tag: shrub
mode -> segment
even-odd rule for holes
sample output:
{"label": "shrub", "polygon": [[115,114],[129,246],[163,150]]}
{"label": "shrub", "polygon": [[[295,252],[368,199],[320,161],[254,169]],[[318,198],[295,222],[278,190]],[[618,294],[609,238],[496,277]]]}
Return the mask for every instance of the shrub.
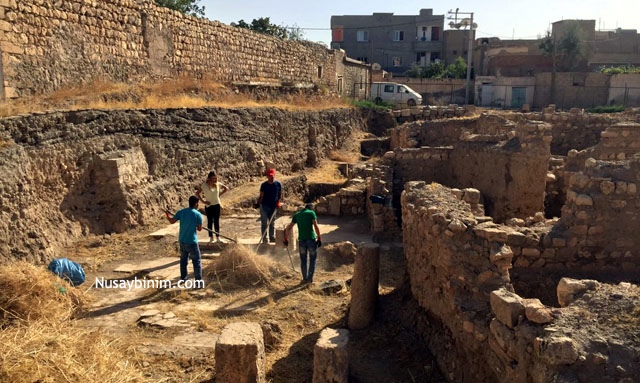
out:
{"label": "shrub", "polygon": [[353,101],[353,106],[364,108],[376,110],[392,110],[395,105],[395,104],[385,101],[378,103],[368,100],[362,100],[360,101]]}
{"label": "shrub", "polygon": [[625,110],[625,107],[620,105],[613,105],[609,106],[599,106],[585,110],[589,113],[614,113],[621,112]]}

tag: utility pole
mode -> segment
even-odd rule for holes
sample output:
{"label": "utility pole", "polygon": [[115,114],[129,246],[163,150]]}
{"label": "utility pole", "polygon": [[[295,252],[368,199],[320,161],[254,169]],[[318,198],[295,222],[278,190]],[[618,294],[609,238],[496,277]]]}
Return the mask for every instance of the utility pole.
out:
{"label": "utility pole", "polygon": [[[472,58],[473,42],[474,38],[473,33],[475,27],[473,20],[474,12],[460,12],[458,7],[454,12],[451,10],[447,13],[455,15],[455,22],[448,23],[450,27],[458,29],[467,25],[464,18],[461,22],[458,22],[458,14],[463,14],[470,15],[470,19],[468,23],[469,29],[467,61],[466,83],[465,96],[465,104],[469,104],[470,88],[470,82],[472,62]],[[449,19],[453,18],[450,15],[448,18]]]}
{"label": "utility pole", "polygon": [[473,36],[473,12],[471,12],[470,15],[469,38],[468,45],[467,68],[466,79],[465,102],[465,106],[469,104],[470,88],[470,79],[472,62]]}

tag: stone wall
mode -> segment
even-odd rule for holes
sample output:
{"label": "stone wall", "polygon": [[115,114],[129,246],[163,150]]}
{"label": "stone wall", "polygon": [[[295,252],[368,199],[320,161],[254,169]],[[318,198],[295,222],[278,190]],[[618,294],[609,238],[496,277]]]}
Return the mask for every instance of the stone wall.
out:
{"label": "stone wall", "polygon": [[[631,376],[635,359],[633,341],[618,339],[606,329],[600,334],[593,333],[594,328],[583,331],[579,324],[585,315],[606,317],[609,313],[594,307],[592,311],[576,311],[574,307],[564,307],[595,283],[549,280],[551,274],[568,275],[579,273],[596,277],[613,271],[619,280],[638,273],[638,265],[637,254],[627,260],[628,266],[612,253],[601,259],[586,257],[575,247],[577,242],[562,237],[562,233],[571,230],[559,221],[546,221],[540,214],[525,220],[510,220],[510,226],[497,224],[486,217],[479,216],[464,199],[465,194],[438,184],[416,181],[407,183],[402,194],[403,242],[411,293],[421,310],[411,310],[411,323],[424,337],[448,381],[535,382],[563,381],[563,377],[580,377],[581,382],[617,382],[625,376]],[[627,284],[618,289],[620,299],[627,299],[625,291],[631,291]],[[608,206],[604,206],[600,216],[606,215]],[[604,301],[610,300],[611,296],[604,293]],[[584,306],[590,304],[586,294]],[[615,364],[626,367],[616,369]],[[602,221],[605,226],[612,221]]]}
{"label": "stone wall", "polygon": [[584,172],[570,173],[568,180],[568,192],[559,225],[568,229],[564,233],[564,242],[572,244],[578,257],[590,260],[593,266],[605,270],[621,268],[629,272],[636,269],[640,255],[637,234],[640,229],[640,205],[638,201],[638,184],[640,180],[640,157],[635,156],[625,161],[606,161],[590,158],[586,160]]}
{"label": "stone wall", "polygon": [[394,195],[399,196],[404,184],[409,181],[438,182],[454,188],[477,188],[483,193],[486,213],[498,221],[513,217],[524,218],[544,209],[545,182],[549,158],[550,126],[544,123],[523,121],[516,123],[483,115],[479,119],[425,122],[405,125],[396,129],[391,136],[392,147],[413,146],[419,148],[411,149],[395,149],[393,162],[394,174]]}
{"label": "stone wall", "polygon": [[582,150],[595,145],[600,141],[600,134],[607,128],[619,122],[622,118],[616,114],[608,115],[585,113],[579,109],[575,109],[570,112],[557,112],[552,104],[541,113],[530,113],[526,115],[528,119],[544,121],[552,125],[552,134],[551,153],[555,155],[566,155],[571,149]]}
{"label": "stone wall", "polygon": [[343,89],[352,89],[353,85],[347,82],[367,76],[368,67],[343,62],[346,54],[338,50],[329,50],[319,44],[279,39],[217,22],[190,16],[155,5],[152,0],[79,0],[57,1],[31,0],[1,0],[0,5],[0,47],[2,58],[0,66],[4,80],[4,96],[8,98],[20,97],[49,92],[63,87],[84,84],[96,79],[110,81],[135,82],[150,79],[185,75],[228,83],[236,82],[308,87],[321,86],[337,93],[338,65],[343,72],[347,66],[351,72],[343,81]]}
{"label": "stone wall", "polygon": [[[205,108],[165,110],[81,111],[36,114],[0,120],[0,174],[4,174],[0,184],[0,253],[9,257],[43,261],[55,254],[60,248],[83,234],[117,232],[156,221],[165,207],[177,208],[185,205],[196,184],[202,181],[211,169],[218,171],[225,183],[232,187],[248,182],[261,180],[267,163],[275,164],[282,178],[294,171],[316,166],[330,151],[340,148],[354,132],[365,128],[359,112],[355,109],[336,109],[317,112],[287,112],[274,108],[244,109]],[[364,192],[361,201],[364,208]]]}

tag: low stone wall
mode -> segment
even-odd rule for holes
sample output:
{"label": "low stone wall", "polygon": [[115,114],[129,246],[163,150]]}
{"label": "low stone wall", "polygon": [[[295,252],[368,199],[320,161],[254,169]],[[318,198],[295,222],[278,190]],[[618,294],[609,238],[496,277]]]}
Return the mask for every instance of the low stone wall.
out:
{"label": "low stone wall", "polygon": [[414,138],[399,138],[400,142],[414,141],[419,148],[413,149],[395,149],[392,162],[394,170],[394,195],[399,195],[405,182],[417,180],[442,183],[451,187],[462,188],[472,187],[481,190],[486,213],[499,222],[512,217],[524,218],[543,210],[544,204],[545,181],[549,158],[550,126],[544,123],[523,121],[516,124],[502,120],[502,125],[494,125],[483,122],[476,125],[471,122],[463,122],[457,128],[454,121],[439,123],[427,123],[423,125],[428,129],[432,126],[440,127],[445,126],[451,132],[448,137],[459,136],[456,141],[445,147],[431,147],[429,141],[418,140],[410,131],[414,131],[412,127],[404,127],[398,128]]}
{"label": "low stone wall", "polygon": [[622,267],[631,270],[637,269],[636,264],[640,261],[639,242],[635,223],[640,217],[640,207],[638,203],[638,183],[640,179],[640,157],[634,157],[627,161],[615,162],[587,159],[585,172],[573,173],[569,179],[567,197],[559,224],[569,229],[563,233],[563,241],[572,245],[580,257],[590,260],[595,267],[601,267],[603,270]]}
{"label": "low stone wall", "polygon": [[595,145],[600,141],[600,134],[606,129],[622,120],[622,116],[618,116],[614,114],[596,114],[586,113],[580,109],[574,109],[570,112],[557,112],[554,105],[550,105],[540,113],[525,113],[526,119],[543,121],[549,123],[552,128],[551,154],[556,155],[562,155],[566,156],[571,149],[582,150]]}
{"label": "low stone wall", "polygon": [[366,184],[364,180],[358,178],[354,178],[346,185],[335,193],[325,196],[320,197],[316,202],[315,207],[316,213],[337,216],[349,216],[364,215],[366,206],[365,200],[366,196],[365,189]]}
{"label": "low stone wall", "polygon": [[[177,208],[186,205],[188,196],[194,193],[194,187],[205,179],[208,172],[215,169],[223,181],[232,187],[249,182],[263,180],[266,164],[275,164],[280,175],[314,166],[332,150],[340,148],[354,132],[366,129],[357,109],[338,109],[315,112],[286,112],[272,108],[244,109],[207,108],[203,109],[97,111],[80,111],[36,114],[0,120],[0,172],[3,176],[0,192],[0,253],[6,256],[41,262],[55,255],[60,248],[83,234],[116,232],[157,221],[165,207]],[[364,191],[361,201],[364,210]]]}

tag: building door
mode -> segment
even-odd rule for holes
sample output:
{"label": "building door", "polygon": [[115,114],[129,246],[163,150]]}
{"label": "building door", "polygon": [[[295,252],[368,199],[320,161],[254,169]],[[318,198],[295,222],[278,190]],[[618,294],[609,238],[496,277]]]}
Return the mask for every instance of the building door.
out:
{"label": "building door", "polygon": [[522,107],[526,102],[526,87],[512,87],[511,102],[511,108],[516,109],[521,109]]}
{"label": "building door", "polygon": [[485,107],[490,107],[493,101],[493,88],[492,84],[482,84],[480,100],[480,106]]}
{"label": "building door", "polygon": [[417,52],[417,58],[416,62],[418,66],[422,67],[426,67],[430,61],[430,57],[428,57],[427,52],[423,51],[421,52]]}

